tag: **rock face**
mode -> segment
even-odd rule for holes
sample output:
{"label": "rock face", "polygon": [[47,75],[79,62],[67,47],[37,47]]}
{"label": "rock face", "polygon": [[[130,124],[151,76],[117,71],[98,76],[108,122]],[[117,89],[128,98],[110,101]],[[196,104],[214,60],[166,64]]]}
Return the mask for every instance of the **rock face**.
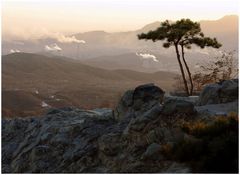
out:
{"label": "rock face", "polygon": [[[151,84],[138,86],[135,90],[130,90],[125,93],[114,111],[107,109],[84,110],[76,108],[71,108],[51,109],[45,116],[20,119],[2,119],[2,172],[5,173],[188,173],[192,170],[186,165],[167,159],[162,152],[163,145],[168,145],[173,146],[180,141],[188,137],[176,124],[171,124],[175,116],[195,116],[195,110],[192,102],[181,99],[168,99],[162,104],[164,93],[160,88]],[[234,82],[224,82],[220,85],[211,86],[210,92],[203,92],[200,100],[202,104],[208,103],[212,101],[223,102],[235,99],[236,91]],[[214,95],[221,85],[221,92],[219,96]]]}
{"label": "rock face", "polygon": [[71,108],[51,109],[45,116],[10,120],[2,119],[2,172],[7,173],[158,173],[171,171],[176,173],[179,172],[191,172],[188,166],[167,160],[161,153],[161,144],[168,142],[174,143],[179,137],[180,132],[177,133],[172,129],[165,128],[160,126],[163,121],[160,121],[162,109],[161,102],[164,92],[159,88],[151,84],[137,87],[134,91],[127,91],[123,96],[114,112],[110,109],[106,109],[84,110],[76,108]]}
{"label": "rock face", "polygon": [[[108,126],[114,126],[114,121],[104,115],[102,115],[95,111],[86,111],[78,109],[74,109],[70,111],[59,110],[52,114],[47,115],[41,118],[18,119],[10,120],[3,120],[2,137],[3,144],[2,149],[4,155],[2,156],[3,164],[3,172],[33,173],[49,172],[86,172],[86,169],[97,163],[93,161],[98,148],[97,140],[100,136],[108,133],[112,128]],[[118,129],[116,126],[115,130],[117,133]]]}
{"label": "rock face", "polygon": [[225,103],[234,101],[238,99],[238,79],[234,79],[232,80],[228,80],[220,82],[221,83],[211,84],[207,85],[203,90],[200,95],[198,104],[201,106],[204,105],[214,104]]}
{"label": "rock face", "polygon": [[162,159],[162,157],[160,153],[161,153],[161,145],[160,145],[156,143],[152,143],[152,144],[148,146],[146,151],[144,153],[141,158],[144,159],[155,160],[160,159],[158,160]]}
{"label": "rock face", "polygon": [[186,97],[172,96],[168,94],[165,94],[164,98],[164,102],[165,102],[169,100],[181,100],[185,101],[190,102],[195,105],[197,105],[199,98],[199,96],[190,96]]}
{"label": "rock face", "polygon": [[191,102],[179,99],[171,99],[167,100],[164,104],[163,108],[162,113],[166,115],[180,114],[189,115],[193,115],[195,112],[193,103],[191,103]]}
{"label": "rock face", "polygon": [[131,113],[135,111],[139,111],[141,113],[147,111],[153,107],[154,105],[162,103],[164,95],[165,92],[160,88],[156,86],[153,84],[144,84],[146,85],[142,85],[135,88],[135,90],[130,90],[125,93],[121,99],[119,103],[114,112],[114,116],[115,116],[117,120],[120,120],[131,114]]}
{"label": "rock face", "polygon": [[232,102],[216,104],[212,104],[201,106],[195,106],[195,108],[200,118],[201,116],[207,118],[209,117],[218,115],[222,116],[226,116],[230,113],[233,112],[238,113],[238,108],[239,104],[237,99],[236,101]]}

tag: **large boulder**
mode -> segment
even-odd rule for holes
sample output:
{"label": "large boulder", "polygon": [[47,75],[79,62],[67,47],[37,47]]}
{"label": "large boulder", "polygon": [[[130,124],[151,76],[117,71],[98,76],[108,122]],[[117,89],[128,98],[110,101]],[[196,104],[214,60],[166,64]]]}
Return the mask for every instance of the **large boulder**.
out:
{"label": "large boulder", "polygon": [[114,111],[114,116],[116,120],[120,120],[124,118],[125,117],[127,113],[131,113],[132,112],[132,108],[131,107],[133,103],[133,95],[134,91],[133,90],[129,90],[127,91],[126,91],[120,100],[115,110]]}
{"label": "large boulder", "polygon": [[234,79],[232,80],[228,80],[224,81],[214,84],[210,84],[205,87],[201,93],[199,99],[198,105],[202,106],[203,105],[215,104],[231,102],[237,100],[238,98],[238,79]]}
{"label": "large boulder", "polygon": [[130,113],[138,112],[143,113],[147,111],[157,104],[162,103],[164,95],[165,92],[160,88],[151,83],[152,84],[149,84],[141,85],[135,88],[135,90],[130,90],[126,92],[120,100],[114,112],[114,115],[117,120],[121,120]]}
{"label": "large boulder", "polygon": [[234,80],[223,81],[221,85],[220,95],[221,103],[231,102],[237,100],[238,98],[238,87],[239,87],[238,83],[238,79],[232,79]]}
{"label": "large boulder", "polygon": [[133,107],[135,110],[139,110],[143,107],[148,108],[149,105],[153,105],[159,102],[162,103],[164,95],[165,92],[160,88],[151,83],[152,84],[147,84],[136,87],[133,94]]}

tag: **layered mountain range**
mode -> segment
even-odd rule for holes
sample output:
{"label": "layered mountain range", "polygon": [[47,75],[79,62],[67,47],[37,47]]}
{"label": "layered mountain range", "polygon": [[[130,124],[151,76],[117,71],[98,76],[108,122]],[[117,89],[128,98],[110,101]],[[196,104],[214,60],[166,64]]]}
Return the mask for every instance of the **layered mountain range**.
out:
{"label": "layered mountain range", "polygon": [[[144,72],[164,70],[167,61],[169,63],[174,66],[171,67],[171,71],[178,71],[178,66],[175,57],[175,52],[173,48],[166,49],[162,47],[162,41],[157,42],[138,40],[137,34],[155,29],[160,26],[161,22],[157,21],[147,25],[140,29],[134,31],[111,33],[103,31],[93,31],[82,33],[77,33],[67,36],[60,35],[48,36],[47,37],[35,40],[19,40],[13,41],[5,40],[3,35],[3,54],[7,54],[10,52],[23,52],[38,53],[50,55],[57,55],[74,58],[82,61],[88,64],[101,67],[101,68],[114,69],[128,68],[127,65],[131,65],[132,70],[139,70],[139,65],[142,72]],[[190,50],[186,51],[186,58],[191,67],[197,64],[201,64],[214,57],[219,55],[221,51],[227,51],[238,50],[238,16],[234,15],[230,15],[214,21],[215,20],[208,21],[204,20],[200,21],[201,27],[206,36],[215,37],[224,45],[219,50],[210,48],[202,49],[194,47]],[[110,63],[113,68],[108,68]],[[137,65],[132,65],[133,61]]]}
{"label": "layered mountain range", "polygon": [[130,70],[107,70],[86,65],[76,60],[70,58],[55,56],[50,57],[38,54],[22,53],[13,53],[2,57],[2,94],[3,98],[2,105],[3,113],[7,116],[24,116],[42,113],[52,107],[78,106],[83,108],[106,107],[111,107],[115,105],[121,95],[126,89],[131,88],[139,84],[153,82],[169,90],[173,88],[174,78],[178,75],[174,73],[161,71],[153,73],[138,72]]}
{"label": "layered mountain range", "polygon": [[[3,113],[7,116],[24,116],[41,113],[51,107],[75,106],[84,108],[105,107],[111,107],[115,105],[118,99],[125,90],[141,84],[152,82],[164,88],[165,90],[170,91],[174,89],[175,78],[179,72],[179,68],[175,56],[174,48],[164,49],[161,42],[143,41],[137,40],[137,34],[156,29],[160,24],[160,22],[155,22],[145,26],[141,29],[134,31],[113,33],[109,33],[102,31],[95,31],[65,36],[61,36],[61,38],[53,38],[49,37],[36,40],[26,40],[6,41],[3,36],[2,48],[3,54],[7,54],[2,57],[2,83],[3,105]],[[201,27],[206,36],[216,37],[223,45],[222,50],[193,48],[186,52],[186,58],[189,64],[191,71],[195,71],[197,64],[206,64],[210,60],[216,56],[223,50],[238,50],[238,16],[231,16],[227,16],[215,21],[200,21]]]}

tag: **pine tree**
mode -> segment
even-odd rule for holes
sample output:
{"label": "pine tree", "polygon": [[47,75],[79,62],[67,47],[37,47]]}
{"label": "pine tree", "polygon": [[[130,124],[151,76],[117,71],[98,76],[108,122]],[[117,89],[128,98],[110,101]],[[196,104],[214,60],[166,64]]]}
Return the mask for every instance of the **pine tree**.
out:
{"label": "pine tree", "polygon": [[[184,48],[189,49],[191,49],[191,45],[194,44],[200,47],[201,48],[210,47],[217,48],[221,47],[221,45],[216,39],[216,38],[205,37],[203,33],[201,31],[200,24],[196,22],[193,22],[189,19],[182,19],[175,22],[176,23],[171,23],[167,20],[164,22],[162,22],[160,27],[153,31],[149,31],[148,33],[143,33],[138,35],[138,39],[153,40],[151,41],[155,42],[159,40],[163,40],[163,47],[166,48],[173,46],[175,47],[176,54],[183,80],[185,88],[187,95],[192,95],[194,89],[190,70],[185,58],[185,55]],[[182,59],[185,67],[187,71],[190,83],[190,89],[189,89],[187,81],[185,74],[183,65],[181,59],[182,55]],[[181,56],[179,51],[179,45],[181,49]]]}

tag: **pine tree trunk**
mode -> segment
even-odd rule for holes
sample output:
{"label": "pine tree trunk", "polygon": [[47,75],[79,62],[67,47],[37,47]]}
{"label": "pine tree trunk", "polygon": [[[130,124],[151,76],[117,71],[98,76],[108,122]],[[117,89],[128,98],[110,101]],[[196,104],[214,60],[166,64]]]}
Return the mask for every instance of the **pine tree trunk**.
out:
{"label": "pine tree trunk", "polygon": [[186,80],[185,75],[182,64],[180,58],[179,49],[178,51],[178,46],[179,45],[175,44],[175,48],[177,56],[178,61],[180,68],[181,72],[185,87],[185,90],[188,96],[189,96],[189,90],[187,85],[187,81]]}
{"label": "pine tree trunk", "polygon": [[190,70],[186,62],[184,54],[184,47],[185,46],[181,45],[182,53],[182,58],[185,65],[186,69],[187,70],[190,82],[190,95],[194,94],[193,93],[193,88],[194,88],[192,79]]}

